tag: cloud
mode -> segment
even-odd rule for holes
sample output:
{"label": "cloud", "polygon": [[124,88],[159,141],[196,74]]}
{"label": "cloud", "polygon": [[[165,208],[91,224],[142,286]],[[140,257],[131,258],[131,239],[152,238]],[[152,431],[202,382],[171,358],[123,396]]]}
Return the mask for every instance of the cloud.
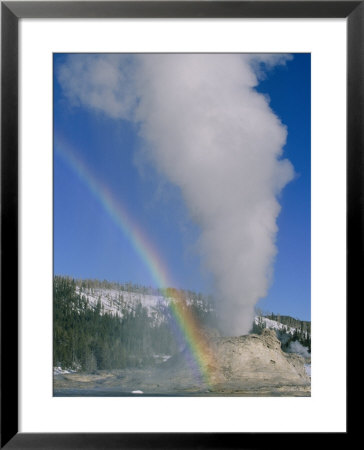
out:
{"label": "cloud", "polygon": [[218,304],[223,330],[226,334],[243,334],[250,330],[254,314],[254,305],[268,293],[274,259],[277,252],[275,241],[277,230],[276,220],[281,209],[276,197],[293,177],[294,171],[290,161],[281,158],[288,131],[272,111],[266,98],[255,90],[261,76],[262,64],[268,67],[286,62],[290,56],[222,54],[147,54],[143,55],[76,55],[69,57],[64,65],[59,68],[58,77],[65,94],[73,104],[86,106],[116,119],[130,120],[138,124],[139,134],[144,139],[143,156],[173,183],[180,187],[191,217],[201,228],[199,247],[205,266],[215,276]]}
{"label": "cloud", "polygon": [[67,57],[67,63],[62,65],[57,68],[57,77],[63,89],[66,96],[73,105],[85,106],[104,113],[109,116],[115,119],[129,119],[136,105],[135,91],[133,89],[133,78],[131,73],[130,56],[126,55],[112,55],[74,54]]}

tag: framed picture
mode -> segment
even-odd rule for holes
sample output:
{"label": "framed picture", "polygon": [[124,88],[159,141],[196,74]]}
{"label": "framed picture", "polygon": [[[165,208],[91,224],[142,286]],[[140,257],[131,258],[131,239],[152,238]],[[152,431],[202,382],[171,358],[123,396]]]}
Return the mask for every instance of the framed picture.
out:
{"label": "framed picture", "polygon": [[[297,432],[308,440],[311,432],[338,432],[347,437],[346,344],[347,301],[358,294],[357,280],[363,269],[362,252],[363,48],[363,2],[172,2],[2,2],[2,172],[1,381],[1,445],[10,448],[143,448],[152,445],[159,447],[248,447],[271,437],[269,433]],[[300,188],[285,198],[285,186],[293,181]],[[285,415],[287,395],[296,414]],[[312,301],[312,394],[311,387],[311,295]]]}

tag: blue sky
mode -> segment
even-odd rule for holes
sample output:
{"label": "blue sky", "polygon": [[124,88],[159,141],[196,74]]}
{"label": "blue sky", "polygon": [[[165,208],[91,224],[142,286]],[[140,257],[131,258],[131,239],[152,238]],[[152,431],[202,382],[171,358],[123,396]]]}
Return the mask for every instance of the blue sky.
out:
{"label": "blue sky", "polygon": [[[192,220],[181,189],[169,180],[156,166],[145,161],[140,162],[141,156],[140,148],[148,145],[141,139],[138,124],[129,120],[117,119],[94,109],[81,102],[72,102],[59,82],[59,68],[67,64],[67,55],[54,54],[54,125],[55,147],[64,141],[79,160],[83,161],[94,178],[109,190],[158,251],[177,287],[208,293],[214,288],[214,277],[203,265],[197,244],[201,231],[200,226]],[[271,108],[287,128],[287,140],[283,154],[294,166],[295,176],[278,196],[282,209],[277,221],[279,229],[276,242],[278,253],[275,259],[272,283],[266,297],[258,305],[265,311],[291,315],[302,320],[310,320],[310,59],[310,54],[295,54],[293,59],[268,71],[256,90],[269,96]],[[83,278],[93,278],[124,282],[130,281],[144,285],[155,285],[153,278],[128,238],[111,218],[99,200],[69,164],[55,150],[54,155],[54,273]]]}
{"label": "blue sky", "polygon": [[295,179],[286,186],[280,199],[282,209],[278,221],[279,230],[277,238],[278,254],[274,268],[274,280],[267,297],[260,302],[260,307],[264,310],[287,314],[305,320],[310,320],[311,276],[311,75],[310,54],[295,54],[294,59],[287,63],[287,67],[280,67],[268,78],[261,83],[258,90],[269,94],[271,100],[270,105],[287,127],[288,133],[284,154],[292,163],[295,169],[296,175]]}

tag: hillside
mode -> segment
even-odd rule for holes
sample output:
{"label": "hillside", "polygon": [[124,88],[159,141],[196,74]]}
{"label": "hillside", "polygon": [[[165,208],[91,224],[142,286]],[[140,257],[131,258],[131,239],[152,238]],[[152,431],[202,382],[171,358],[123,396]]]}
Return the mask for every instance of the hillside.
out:
{"label": "hillside", "polygon": [[167,309],[171,303],[174,292],[179,292],[188,306],[193,307],[201,313],[206,314],[213,313],[212,299],[199,293],[169,288],[170,295],[157,289],[127,283],[123,284],[104,281],[90,280],[74,280],[75,292],[85,300],[90,308],[96,309],[99,305],[101,314],[109,314],[122,318],[126,313],[135,312],[138,307],[142,307],[150,318],[157,323],[166,319],[165,315]]}
{"label": "hillside", "polygon": [[[54,361],[55,373],[61,374],[68,370],[91,372],[97,370],[124,369],[128,367],[144,367],[170,361],[183,350],[186,344],[184,338],[173,329],[174,318],[171,312],[171,302],[176,291],[171,289],[166,294],[155,289],[134,285],[130,283],[122,284],[93,280],[75,280],[64,277],[54,277]],[[261,335],[265,329],[274,329],[282,349],[287,353],[297,353],[309,360],[310,336],[308,324],[302,328],[302,322],[283,316],[284,323],[269,317],[256,316],[251,332]],[[211,336],[218,337],[219,333],[215,327],[218,322],[211,298],[189,291],[178,291],[185,300],[184,308],[188,308],[202,328],[210,331]]]}
{"label": "hillside", "polygon": [[[152,292],[148,289],[130,285],[122,285],[105,282],[78,280],[56,276],[54,280],[54,352],[53,356],[54,366],[63,369],[90,371],[104,369],[116,369],[128,367],[139,367],[161,361],[183,349],[185,342],[182,335],[177,331],[171,307],[173,289],[169,290],[170,296],[163,296],[158,292]],[[192,315],[204,326],[213,323],[214,314],[208,300],[200,294],[189,292],[183,292],[183,307],[190,310]]]}

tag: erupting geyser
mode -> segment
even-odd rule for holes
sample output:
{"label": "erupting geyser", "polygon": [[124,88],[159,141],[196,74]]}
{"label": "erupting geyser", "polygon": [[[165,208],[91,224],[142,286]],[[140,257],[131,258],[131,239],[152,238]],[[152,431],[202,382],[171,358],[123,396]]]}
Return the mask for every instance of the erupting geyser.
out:
{"label": "erupting geyser", "polygon": [[246,334],[251,327],[255,303],[266,295],[269,285],[276,248],[277,219],[280,209],[277,197],[286,184],[292,179],[294,171],[290,161],[281,158],[287,130],[270,108],[267,98],[253,89],[258,83],[257,74],[263,62],[267,66],[284,63],[290,56],[278,55],[203,54],[147,54],[140,55],[69,55],[58,73],[58,79],[70,100],[100,111],[118,120],[128,120],[138,124],[140,135],[146,142],[142,153],[173,183],[179,186],[192,217],[201,227],[199,247],[207,268],[214,275],[220,301],[217,307],[223,320],[222,327],[227,335]]}

